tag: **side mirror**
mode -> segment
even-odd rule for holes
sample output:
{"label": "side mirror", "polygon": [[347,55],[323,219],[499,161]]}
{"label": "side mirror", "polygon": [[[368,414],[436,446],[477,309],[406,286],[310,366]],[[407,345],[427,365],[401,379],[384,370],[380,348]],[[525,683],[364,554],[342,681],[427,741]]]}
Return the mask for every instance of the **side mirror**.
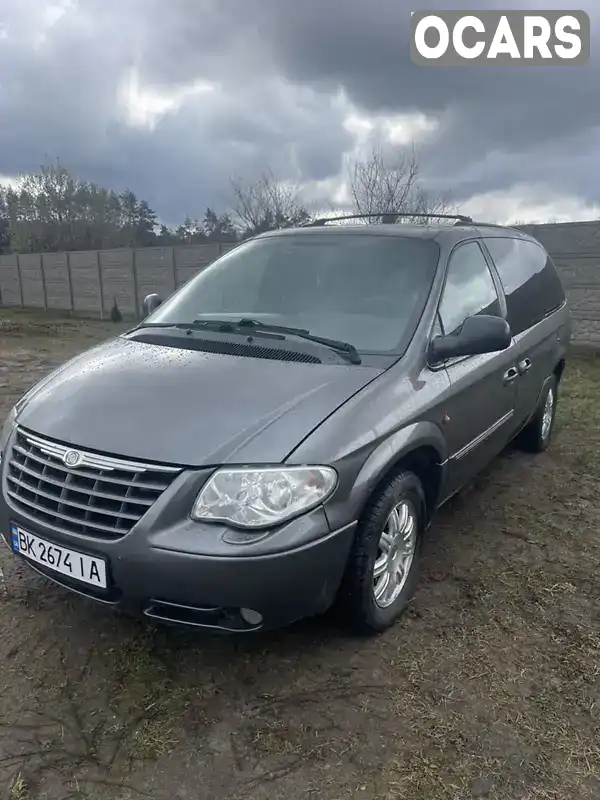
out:
{"label": "side mirror", "polygon": [[502,317],[485,315],[475,315],[465,319],[461,327],[454,333],[448,335],[435,337],[430,343],[428,356],[430,364],[438,364],[452,358],[498,352],[504,350],[509,347],[512,337],[509,324]]}
{"label": "side mirror", "polygon": [[158,294],[149,294],[144,298],[142,306],[145,318],[155,311],[161,304],[162,300]]}

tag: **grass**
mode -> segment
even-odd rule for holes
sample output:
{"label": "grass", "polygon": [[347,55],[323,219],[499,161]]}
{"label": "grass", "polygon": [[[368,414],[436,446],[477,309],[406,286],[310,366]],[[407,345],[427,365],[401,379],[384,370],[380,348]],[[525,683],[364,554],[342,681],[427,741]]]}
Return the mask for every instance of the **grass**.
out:
{"label": "grass", "polygon": [[30,800],[30,796],[25,779],[19,772],[12,782],[9,792],[9,800]]}
{"label": "grass", "polygon": [[172,729],[165,724],[164,720],[156,719],[145,719],[135,733],[133,738],[132,757],[142,761],[153,760],[169,754],[174,748],[178,742],[178,738],[173,735]]}
{"label": "grass", "polygon": [[566,434],[563,438],[563,449],[579,471],[600,475],[600,453],[598,432],[600,428],[600,405],[597,398],[600,385],[600,355],[576,358],[569,366],[567,376],[561,391],[561,399],[559,423]]}
{"label": "grass", "polygon": [[[83,342],[87,339],[97,340],[99,336],[104,338],[126,330],[132,327],[136,323],[130,320],[119,323],[112,323],[109,319],[103,320],[83,318],[61,311],[51,311],[24,309],[0,308],[0,337],[21,341],[29,339],[42,340],[46,337],[51,337],[55,340],[77,338]],[[45,346],[41,341],[38,345]]]}

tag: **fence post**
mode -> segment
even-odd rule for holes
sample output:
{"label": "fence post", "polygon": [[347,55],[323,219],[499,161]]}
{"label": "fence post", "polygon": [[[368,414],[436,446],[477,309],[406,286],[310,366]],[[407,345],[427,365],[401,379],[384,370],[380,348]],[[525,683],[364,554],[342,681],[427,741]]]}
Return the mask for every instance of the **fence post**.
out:
{"label": "fence post", "polygon": [[171,255],[171,267],[173,286],[173,293],[177,290],[178,286],[177,281],[177,273],[175,255],[175,247],[171,245],[170,249]]}
{"label": "fence post", "polygon": [[140,318],[139,308],[138,287],[137,275],[136,262],[136,248],[132,246],[131,251],[131,258],[132,280],[133,296],[134,302],[135,316],[136,320]]}
{"label": "fence post", "polygon": [[44,308],[46,312],[48,310],[47,291],[45,275],[43,253],[39,253],[39,261],[41,277]]}
{"label": "fence post", "polygon": [[96,249],[96,260],[97,268],[98,282],[100,305],[100,319],[104,321],[104,289],[103,285],[100,258],[100,251]]}
{"label": "fence post", "polygon": [[72,277],[71,267],[70,252],[66,251],[66,258],[67,278],[69,295],[70,309],[73,315],[75,310],[74,301],[74,297]]}
{"label": "fence post", "polygon": [[22,279],[22,275],[20,265],[19,253],[16,254],[16,259],[17,275],[18,279],[20,300],[21,308],[24,308],[24,296]]}

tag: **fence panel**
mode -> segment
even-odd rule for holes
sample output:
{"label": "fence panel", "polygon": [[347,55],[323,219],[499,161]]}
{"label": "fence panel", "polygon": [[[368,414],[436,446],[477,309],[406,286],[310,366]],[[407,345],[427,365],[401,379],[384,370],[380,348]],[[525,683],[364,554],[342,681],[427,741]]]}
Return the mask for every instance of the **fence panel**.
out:
{"label": "fence panel", "polygon": [[22,294],[16,255],[2,255],[0,258],[0,305],[20,307],[24,305]]}
{"label": "fence panel", "polygon": [[22,285],[23,303],[24,307],[37,308],[45,308],[45,290],[42,271],[42,257],[40,253],[33,254],[20,254],[16,257]]}
{"label": "fence panel", "polygon": [[68,253],[46,253],[42,255],[42,267],[45,285],[46,298],[47,308],[51,310],[70,310],[72,307],[72,300],[69,287],[69,276]]}

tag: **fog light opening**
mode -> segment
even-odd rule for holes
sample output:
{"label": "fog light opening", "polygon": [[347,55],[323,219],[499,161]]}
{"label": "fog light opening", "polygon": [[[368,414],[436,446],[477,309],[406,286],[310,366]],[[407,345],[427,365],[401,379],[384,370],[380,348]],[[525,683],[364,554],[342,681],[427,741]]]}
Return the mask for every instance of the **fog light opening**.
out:
{"label": "fog light opening", "polygon": [[246,608],[240,608],[240,614],[246,623],[252,626],[260,625],[263,621],[263,616],[258,612],[254,610]]}

